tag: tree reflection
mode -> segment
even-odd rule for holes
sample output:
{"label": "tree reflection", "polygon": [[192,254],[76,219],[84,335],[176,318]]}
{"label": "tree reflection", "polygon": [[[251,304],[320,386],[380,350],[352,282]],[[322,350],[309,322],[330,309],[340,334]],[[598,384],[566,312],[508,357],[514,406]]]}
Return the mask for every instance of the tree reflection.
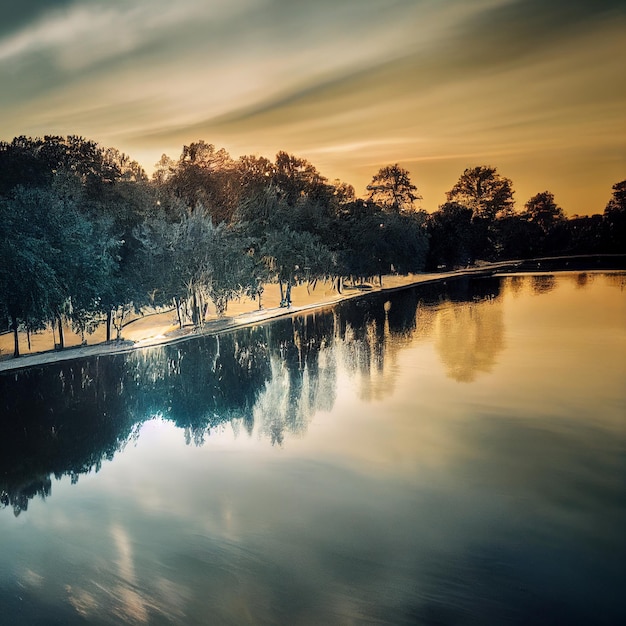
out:
{"label": "tree reflection", "polygon": [[500,279],[465,279],[346,301],[328,309],[281,319],[217,336],[200,336],[184,342],[135,351],[129,354],[70,361],[0,375],[0,507],[12,507],[17,516],[34,496],[50,497],[53,477],[69,476],[73,483],[82,475],[97,470],[138,434],[142,424],[157,415],[181,428],[187,445],[202,445],[213,430],[229,423],[239,436],[255,432],[276,445],[283,445],[287,436],[303,436],[317,411],[331,411],[336,400],[339,370],[352,380],[363,399],[381,399],[393,389],[401,351],[416,341],[432,338],[449,376],[459,381],[470,382],[480,373],[491,371],[504,344],[503,312],[499,297]]}
{"label": "tree reflection", "polygon": [[437,313],[435,344],[445,368],[448,376],[459,382],[473,382],[479,373],[488,373],[494,368],[497,356],[504,349],[504,327],[501,301],[489,300],[455,307],[450,306],[442,307]]}
{"label": "tree reflection", "polygon": [[550,292],[555,288],[556,284],[556,280],[554,275],[548,275],[539,275],[531,277],[531,284],[532,290],[534,294],[539,295]]}
{"label": "tree reflection", "polygon": [[605,280],[607,285],[615,287],[622,291],[626,288],[626,274],[621,273],[619,274],[609,274],[605,276]]}
{"label": "tree reflection", "polygon": [[582,288],[586,287],[589,283],[593,281],[593,276],[585,272],[580,273],[575,275],[575,279],[577,288]]}
{"label": "tree reflection", "polygon": [[513,295],[518,295],[521,291],[526,281],[526,277],[518,275],[514,276],[508,277],[506,281],[506,285]]}
{"label": "tree reflection", "polygon": [[271,440],[272,444],[283,444],[285,432],[297,435],[304,435],[313,416],[319,410],[330,410],[334,403],[336,384],[336,363],[332,354],[335,331],[336,316],[330,311],[295,317],[269,326],[270,364],[272,374],[258,398],[254,413],[254,419],[259,425],[260,432]]}
{"label": "tree reflection", "polygon": [[79,475],[99,470],[103,460],[112,458],[132,435],[136,423],[125,409],[120,375],[125,361],[122,356],[59,363],[53,367],[40,367],[0,377],[0,392],[2,415],[0,426],[0,501],[4,507],[12,506],[16,515],[27,509],[28,501],[36,495],[47,497],[51,491],[50,475],[59,478],[67,474],[75,484]]}

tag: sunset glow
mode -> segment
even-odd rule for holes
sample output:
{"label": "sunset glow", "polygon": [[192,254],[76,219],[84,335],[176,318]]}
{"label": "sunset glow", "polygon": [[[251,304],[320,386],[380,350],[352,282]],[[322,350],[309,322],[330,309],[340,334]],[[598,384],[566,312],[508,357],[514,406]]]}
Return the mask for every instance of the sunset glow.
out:
{"label": "sunset glow", "polygon": [[470,3],[459,0],[183,0],[173,3],[162,0],[35,0],[17,3],[4,10],[0,28],[0,97],[1,139],[9,141],[17,135],[78,134],[127,152],[150,173],[163,152],[176,159],[185,144],[201,139],[227,149],[231,155],[256,154],[272,158],[281,149],[310,160],[327,177],[352,183],[359,195],[380,166],[397,162],[408,169],[423,198],[421,208],[435,211],[465,168],[489,163],[513,181],[518,209],[535,193],[550,190],[567,215],[601,213],[611,195],[611,187],[626,174],[626,84],[623,63],[626,53],[626,8],[621,0],[478,0]]}

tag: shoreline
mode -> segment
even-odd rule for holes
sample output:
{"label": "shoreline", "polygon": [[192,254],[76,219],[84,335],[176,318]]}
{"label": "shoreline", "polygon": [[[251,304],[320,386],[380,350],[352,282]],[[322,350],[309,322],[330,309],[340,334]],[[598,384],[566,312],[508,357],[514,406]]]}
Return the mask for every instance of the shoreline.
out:
{"label": "shoreline", "polygon": [[[542,273],[572,271],[623,271],[626,267],[626,255],[581,255],[573,257],[546,257],[538,259],[509,261],[482,264],[474,267],[442,272],[383,277],[383,287],[371,285],[368,289],[346,286],[341,294],[335,292],[334,296],[321,297],[302,305],[289,307],[274,307],[245,311],[221,318],[210,319],[200,328],[189,326],[147,336],[134,340],[125,339],[84,345],[69,346],[62,350],[47,350],[0,359],[0,375],[58,362],[90,357],[123,354],[157,346],[179,343],[196,337],[218,335],[240,328],[263,323],[279,318],[298,315],[304,312],[329,307],[346,300],[365,296],[374,293],[389,293],[418,286],[471,276],[479,277],[517,273]],[[598,261],[612,259],[617,262],[611,267],[593,267],[592,259]],[[128,323],[125,329],[137,321],[151,317],[150,315]],[[581,260],[587,267],[579,267]]]}

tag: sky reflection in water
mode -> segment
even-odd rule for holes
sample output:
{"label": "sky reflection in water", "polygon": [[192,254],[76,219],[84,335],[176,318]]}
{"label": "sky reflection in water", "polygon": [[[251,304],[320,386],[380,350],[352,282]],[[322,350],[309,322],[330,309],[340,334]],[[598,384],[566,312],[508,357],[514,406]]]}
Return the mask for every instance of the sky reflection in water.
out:
{"label": "sky reflection in water", "polygon": [[[144,351],[126,359],[103,359],[34,372],[19,380],[0,379],[9,425],[3,424],[0,530],[0,600],[8,623],[252,623],[345,624],[367,622],[399,624],[569,623],[613,624],[624,618],[626,495],[626,391],[626,276],[591,274],[509,277],[449,284],[444,299],[434,290],[414,290],[348,303],[330,311],[205,340]],[[6,389],[31,388],[31,393],[9,398]]]}

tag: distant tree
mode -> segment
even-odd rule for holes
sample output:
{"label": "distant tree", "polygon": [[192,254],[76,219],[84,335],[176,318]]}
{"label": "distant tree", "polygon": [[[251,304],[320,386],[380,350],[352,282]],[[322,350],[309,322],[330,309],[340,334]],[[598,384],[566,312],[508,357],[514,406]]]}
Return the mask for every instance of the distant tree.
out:
{"label": "distant tree", "polygon": [[605,216],[615,212],[620,213],[626,213],[626,179],[613,185],[613,191],[612,196],[605,209]]}
{"label": "distant tree", "polygon": [[14,138],[11,142],[0,142],[0,195],[8,195],[16,186],[31,187],[42,187],[50,182],[52,173],[37,153],[40,142],[24,136]]}
{"label": "distant tree", "polygon": [[613,194],[606,207],[603,216],[605,226],[607,251],[614,252],[626,252],[626,179],[613,185]]}
{"label": "distant tree", "polygon": [[545,236],[558,224],[564,222],[566,218],[563,211],[555,202],[553,194],[548,191],[544,191],[530,198],[525,205],[522,217],[532,223],[537,224]]}
{"label": "distant tree", "polygon": [[155,164],[152,179],[153,183],[157,185],[159,188],[163,187],[176,172],[176,161],[174,160],[166,154],[162,154],[160,160]]}
{"label": "distant tree", "polygon": [[177,309],[180,327],[189,317],[196,327],[204,322],[210,301],[219,316],[224,314],[230,301],[244,294],[257,298],[262,291],[260,283],[264,277],[258,270],[259,259],[255,258],[253,244],[246,234],[233,229],[228,229],[223,223],[215,227],[208,212],[199,207],[185,215],[179,222],[169,222],[161,217],[141,226],[137,236],[142,240],[145,272],[149,282],[154,286],[152,297],[155,304],[164,304],[169,300],[173,301]]}
{"label": "distant tree", "polygon": [[276,154],[272,181],[281,199],[285,201],[288,205],[293,206],[301,197],[313,195],[326,185],[326,180],[308,160],[281,151]]}
{"label": "distant tree", "polygon": [[50,135],[42,138],[18,137],[9,142],[0,142],[0,194],[6,194],[17,186],[30,187],[40,187],[52,184],[52,179],[62,171],[78,178],[88,198],[98,198],[106,186],[120,180],[146,180],[145,174],[137,162],[115,149],[102,147],[94,141],[78,136],[71,135],[66,137]]}
{"label": "distant tree", "polygon": [[262,290],[259,269],[255,263],[252,244],[246,237],[242,237],[236,232],[221,227],[215,232],[212,259],[212,276],[207,285],[207,293],[214,305],[218,316],[225,315],[229,302],[245,294],[255,299],[260,298]]}
{"label": "distant tree", "polygon": [[266,158],[253,155],[244,155],[239,158],[234,165],[241,191],[239,201],[241,203],[246,203],[251,199],[263,193],[264,190],[273,185],[273,179],[275,172],[275,167],[272,161]]}
{"label": "distant tree", "polygon": [[429,244],[428,267],[432,270],[442,267],[451,268],[461,265],[466,265],[473,262],[475,253],[474,228],[472,221],[472,209],[455,202],[447,202],[429,216],[427,224],[427,230],[430,237]]}
{"label": "distant tree", "polygon": [[409,171],[396,164],[381,168],[373,178],[367,189],[370,193],[368,199],[376,204],[385,210],[397,213],[414,210],[414,202],[422,198],[417,191],[417,187],[411,183]]}
{"label": "distant tree", "polygon": [[292,212],[274,185],[270,183],[269,185],[255,189],[250,189],[241,199],[235,215],[235,222],[252,236],[262,237],[266,230],[279,227],[284,224]]}
{"label": "distant tree", "polygon": [[333,195],[336,200],[338,205],[342,206],[355,201],[356,197],[354,187],[350,184],[343,182],[338,179],[335,179],[332,184]]}
{"label": "distant tree", "polygon": [[521,259],[533,257],[543,253],[544,234],[538,224],[527,220],[522,215],[515,214],[497,219],[493,226],[494,238],[496,243],[497,259]]}
{"label": "distant tree", "polygon": [[346,242],[344,257],[345,268],[348,274],[364,279],[377,276],[382,285],[382,275],[390,273],[406,274],[423,270],[428,248],[428,236],[425,228],[426,214],[421,212],[398,213],[379,210],[363,215],[352,223]]}
{"label": "distant tree", "polygon": [[607,231],[607,227],[606,220],[599,214],[581,216],[575,215],[566,221],[564,227],[567,233],[569,245],[565,252],[568,254],[587,254],[604,253],[612,251],[610,234]]}
{"label": "distant tree", "polygon": [[514,205],[512,181],[497,173],[496,168],[487,166],[479,166],[466,169],[452,189],[446,194],[448,202],[456,202],[472,210],[474,218],[486,219],[491,221],[499,217],[503,217],[512,213]]}
{"label": "distant tree", "polygon": [[[180,157],[176,163],[164,154],[156,167],[152,178],[161,195],[162,204],[180,208],[181,204],[173,203],[166,196],[171,195],[181,201],[183,205],[193,210],[200,205],[210,213],[214,226],[223,222],[228,223],[232,220],[238,203],[240,190],[235,163],[225,149],[218,149],[212,144],[199,140],[183,147]],[[182,215],[175,215],[173,219],[180,219]]]}
{"label": "distant tree", "polygon": [[46,322],[52,318],[54,308],[60,305],[63,299],[62,286],[56,273],[51,255],[54,254],[47,243],[47,232],[49,224],[45,215],[31,209],[27,191],[19,187],[12,196],[5,198],[0,197],[0,308],[9,320],[14,339],[14,356],[19,357],[19,330],[22,325],[30,329],[43,328]]}
{"label": "distant tree", "polygon": [[176,296],[190,300],[193,324],[197,326],[203,323],[205,316],[205,305],[208,294],[207,288],[213,277],[213,265],[215,241],[220,228],[213,225],[210,215],[199,206],[195,211],[188,215],[184,216],[180,223],[172,225],[172,239],[168,246],[172,253],[172,263],[171,267],[178,287]]}

